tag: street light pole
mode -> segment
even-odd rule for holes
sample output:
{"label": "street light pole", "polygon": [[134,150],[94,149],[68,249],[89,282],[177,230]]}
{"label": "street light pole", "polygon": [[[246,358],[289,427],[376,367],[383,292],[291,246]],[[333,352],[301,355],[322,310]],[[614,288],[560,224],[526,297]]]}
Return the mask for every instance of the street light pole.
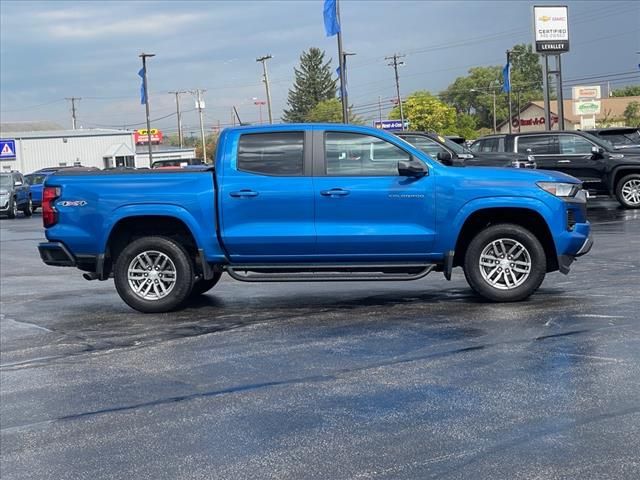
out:
{"label": "street light pole", "polygon": [[257,62],[261,62],[263,67],[263,81],[265,84],[267,101],[269,121],[270,124],[273,124],[272,110],[271,101],[270,88],[268,74],[267,70],[266,61],[273,57],[270,55],[266,55],[256,59]]}
{"label": "street light pole", "polygon": [[202,98],[202,94],[207,90],[201,89],[196,89],[195,91],[191,91],[192,94],[196,96],[196,108],[199,112],[200,127],[201,133],[201,137],[203,152],[203,161],[206,165],[207,161],[206,150],[206,145],[204,127],[203,119],[204,101]]}
{"label": "street light pole", "polygon": [[145,101],[146,118],[147,130],[147,136],[149,159],[149,167],[151,167],[152,161],[152,149],[151,136],[150,115],[149,102],[148,87],[146,65],[146,58],[150,58],[155,56],[155,54],[142,53],[138,56],[142,58],[143,74],[143,85]]}

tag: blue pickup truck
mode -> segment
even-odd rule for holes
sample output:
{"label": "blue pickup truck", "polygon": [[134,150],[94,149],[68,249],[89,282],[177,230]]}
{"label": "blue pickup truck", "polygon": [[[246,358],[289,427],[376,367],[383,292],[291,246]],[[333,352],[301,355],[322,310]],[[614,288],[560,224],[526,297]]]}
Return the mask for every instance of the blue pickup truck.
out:
{"label": "blue pickup truck", "polygon": [[294,124],[231,128],[221,132],[214,166],[196,169],[83,172],[59,172],[47,178],[43,195],[43,220],[48,241],[39,245],[40,256],[47,265],[78,267],[88,280],[113,278],[118,293],[129,306],[143,312],[164,312],[180,307],[189,297],[209,291],[225,272],[239,281],[333,281],[414,280],[438,270],[449,280],[454,267],[461,266],[473,291],[491,301],[518,301],[527,298],[540,286],[547,272],[567,272],[575,258],[588,252],[592,244],[586,213],[586,196],[578,179],[557,172],[502,168],[445,166],[398,137],[376,129],[350,125],[326,124]]}

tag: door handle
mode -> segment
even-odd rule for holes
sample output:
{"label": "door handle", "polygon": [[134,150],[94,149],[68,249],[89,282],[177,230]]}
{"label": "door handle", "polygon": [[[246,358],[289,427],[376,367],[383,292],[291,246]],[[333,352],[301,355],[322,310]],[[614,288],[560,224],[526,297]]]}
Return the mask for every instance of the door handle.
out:
{"label": "door handle", "polygon": [[335,189],[325,190],[320,192],[322,196],[336,197],[349,195],[350,191],[339,188],[333,188]]}
{"label": "door handle", "polygon": [[240,190],[242,191],[238,191],[230,192],[229,196],[236,198],[244,198],[255,197],[259,195],[258,192],[257,192],[250,190]]}
{"label": "door handle", "polygon": [[558,163],[560,164],[564,164],[571,163],[571,160],[559,160]]}

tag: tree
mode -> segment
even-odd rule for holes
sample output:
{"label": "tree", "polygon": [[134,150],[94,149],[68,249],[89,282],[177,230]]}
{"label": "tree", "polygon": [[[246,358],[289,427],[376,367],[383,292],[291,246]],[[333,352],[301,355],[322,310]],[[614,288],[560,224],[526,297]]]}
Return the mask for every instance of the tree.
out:
{"label": "tree", "polygon": [[616,89],[611,92],[611,96],[614,97],[638,96],[640,96],[640,85],[632,85],[617,89]]}
{"label": "tree", "polygon": [[624,116],[626,125],[634,127],[640,127],[640,102],[635,101],[631,101],[627,106],[623,114]]}
{"label": "tree", "polygon": [[[410,128],[413,130],[435,131],[443,134],[456,134],[456,110],[452,107],[444,103],[426,91],[418,91],[409,95],[403,102],[403,111],[405,119],[409,121]],[[396,119],[400,118],[400,112],[397,106],[390,111],[389,119]]]}
{"label": "tree", "polygon": [[[493,92],[496,96],[496,112],[497,124],[508,118],[508,107],[507,94],[502,92],[503,78],[502,71],[503,65],[485,67],[475,67],[470,69],[467,76],[459,77],[441,94],[441,98],[447,103],[455,108],[458,113],[467,113],[477,117],[477,126],[481,128],[493,128]],[[532,49],[530,45],[518,44],[511,48],[511,63],[512,111],[517,113],[516,96],[520,95],[520,105],[523,106],[533,100],[538,100],[542,98],[542,70],[538,56]]]}
{"label": "tree", "polygon": [[285,110],[282,118],[284,122],[303,122],[306,116],[319,102],[331,99],[336,97],[336,81],[332,79],[331,58],[326,63],[324,59],[325,53],[319,49],[311,47],[308,51],[301,54],[299,68],[294,68],[295,78],[294,84],[288,94],[288,103],[289,109]]}
{"label": "tree", "polygon": [[[306,114],[304,121],[310,122],[342,123],[343,119],[342,112],[342,105],[339,99],[333,98],[332,99],[321,101]],[[354,124],[363,124],[364,122],[352,112],[351,108],[349,108],[349,123]]]}

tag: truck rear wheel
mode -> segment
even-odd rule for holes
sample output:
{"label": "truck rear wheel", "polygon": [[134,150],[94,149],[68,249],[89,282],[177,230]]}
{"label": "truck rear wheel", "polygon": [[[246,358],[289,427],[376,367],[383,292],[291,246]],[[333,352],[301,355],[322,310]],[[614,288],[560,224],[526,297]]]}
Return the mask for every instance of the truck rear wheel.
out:
{"label": "truck rear wheel", "polygon": [[152,236],[138,239],[129,244],[118,257],[114,269],[114,280],[116,288],[121,298],[131,307],[143,313],[155,313],[171,311],[181,305],[187,298],[192,290],[194,275],[192,262],[188,254],[182,246],[170,238],[158,236]]}
{"label": "truck rear wheel", "polygon": [[219,281],[223,272],[214,272],[213,278],[208,280],[202,279],[197,280],[194,284],[190,296],[195,297],[199,295],[203,294],[207,292],[215,286]]}
{"label": "truck rear wheel", "polygon": [[540,242],[532,233],[524,228],[514,224],[498,224],[479,232],[469,245],[465,255],[464,264],[464,269],[466,280],[475,292],[486,299],[497,302],[510,302],[519,301],[527,298],[536,291],[544,279],[546,272],[546,255]]}
{"label": "truck rear wheel", "polygon": [[617,199],[622,206],[626,208],[640,208],[640,174],[631,174],[624,177],[617,182],[615,189],[615,194]]}

